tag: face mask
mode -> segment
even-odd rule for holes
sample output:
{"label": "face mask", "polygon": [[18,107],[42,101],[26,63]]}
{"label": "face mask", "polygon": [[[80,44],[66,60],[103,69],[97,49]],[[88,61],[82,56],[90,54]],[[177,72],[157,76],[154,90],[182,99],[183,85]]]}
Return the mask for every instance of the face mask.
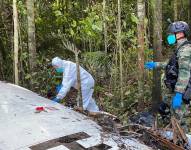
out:
{"label": "face mask", "polygon": [[63,73],[64,71],[64,69],[62,68],[56,68],[56,72],[59,73]]}
{"label": "face mask", "polygon": [[176,36],[174,34],[170,34],[169,36],[168,34],[167,40],[169,45],[172,45],[176,43]]}

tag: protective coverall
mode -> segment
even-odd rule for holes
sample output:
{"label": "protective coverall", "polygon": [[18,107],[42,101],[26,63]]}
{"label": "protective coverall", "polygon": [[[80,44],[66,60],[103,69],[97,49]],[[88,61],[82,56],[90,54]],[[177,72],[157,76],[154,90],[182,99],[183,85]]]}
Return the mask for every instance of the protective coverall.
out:
{"label": "protective coverall", "polygon": [[[63,60],[58,57],[55,57],[52,61],[52,66],[55,68],[62,68],[63,72],[62,87],[56,97],[58,99],[63,99],[66,95],[72,86],[73,87],[76,89],[77,89],[77,68],[76,64],[70,61]],[[97,106],[95,101],[92,97],[94,90],[94,80],[90,73],[89,73],[84,69],[80,66],[80,70],[81,86],[82,91],[83,109],[86,110],[87,110],[91,112],[98,112],[99,110],[98,106]]]}

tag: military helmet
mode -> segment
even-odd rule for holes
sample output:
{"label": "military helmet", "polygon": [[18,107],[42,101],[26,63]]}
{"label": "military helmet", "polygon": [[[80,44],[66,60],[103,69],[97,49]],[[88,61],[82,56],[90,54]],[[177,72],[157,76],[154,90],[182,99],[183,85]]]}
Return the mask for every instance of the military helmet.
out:
{"label": "military helmet", "polygon": [[184,32],[185,36],[188,36],[190,32],[190,30],[189,26],[186,22],[182,21],[176,21],[178,22],[174,22],[169,25],[168,30],[169,35],[171,33]]}

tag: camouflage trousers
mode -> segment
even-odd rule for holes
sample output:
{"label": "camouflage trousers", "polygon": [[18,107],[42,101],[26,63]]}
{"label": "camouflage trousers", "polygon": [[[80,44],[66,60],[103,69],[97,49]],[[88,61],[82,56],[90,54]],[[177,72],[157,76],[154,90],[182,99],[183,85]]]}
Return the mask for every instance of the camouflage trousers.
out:
{"label": "camouflage trousers", "polygon": [[[175,116],[176,119],[178,119],[181,126],[184,130],[187,134],[188,133],[191,126],[191,120],[189,106],[183,103],[181,109],[178,109],[174,111],[171,106],[172,100],[175,95],[175,93],[170,91],[166,86],[164,82],[165,77],[164,74],[163,74],[161,78],[161,90],[162,98],[163,102],[164,102],[170,106],[170,108],[171,116]],[[170,121],[169,119],[168,121]]]}

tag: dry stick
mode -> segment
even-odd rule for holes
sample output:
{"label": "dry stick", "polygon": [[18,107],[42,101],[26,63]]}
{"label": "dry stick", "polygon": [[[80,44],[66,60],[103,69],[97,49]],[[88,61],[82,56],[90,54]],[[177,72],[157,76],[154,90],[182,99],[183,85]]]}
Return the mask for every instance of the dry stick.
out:
{"label": "dry stick", "polygon": [[[132,131],[121,131],[120,133],[121,137],[129,137],[127,138],[136,137],[141,137],[142,135],[142,134]],[[123,135],[126,134],[128,135]],[[121,136],[121,134],[122,134],[122,135]]]}
{"label": "dry stick", "polygon": [[180,140],[187,144],[188,144],[188,139],[185,133],[181,127],[180,126],[178,122],[178,120],[173,117],[171,120],[172,120],[172,126],[174,127],[175,131],[174,135],[176,132],[176,135],[179,139]]}
{"label": "dry stick", "polygon": [[134,123],[136,124],[133,123],[129,124],[125,126],[123,126],[117,129],[119,130],[122,131],[120,130],[125,130],[129,128],[130,127],[135,127],[135,126],[139,128],[139,129],[143,129],[148,130],[153,129],[151,127],[147,127],[140,124],[138,124]]}
{"label": "dry stick", "polygon": [[80,68],[78,56],[78,53],[75,53],[76,62],[77,72],[77,85],[78,93],[77,98],[78,106],[82,108],[83,109],[82,94],[81,89],[81,85],[80,72]]}

